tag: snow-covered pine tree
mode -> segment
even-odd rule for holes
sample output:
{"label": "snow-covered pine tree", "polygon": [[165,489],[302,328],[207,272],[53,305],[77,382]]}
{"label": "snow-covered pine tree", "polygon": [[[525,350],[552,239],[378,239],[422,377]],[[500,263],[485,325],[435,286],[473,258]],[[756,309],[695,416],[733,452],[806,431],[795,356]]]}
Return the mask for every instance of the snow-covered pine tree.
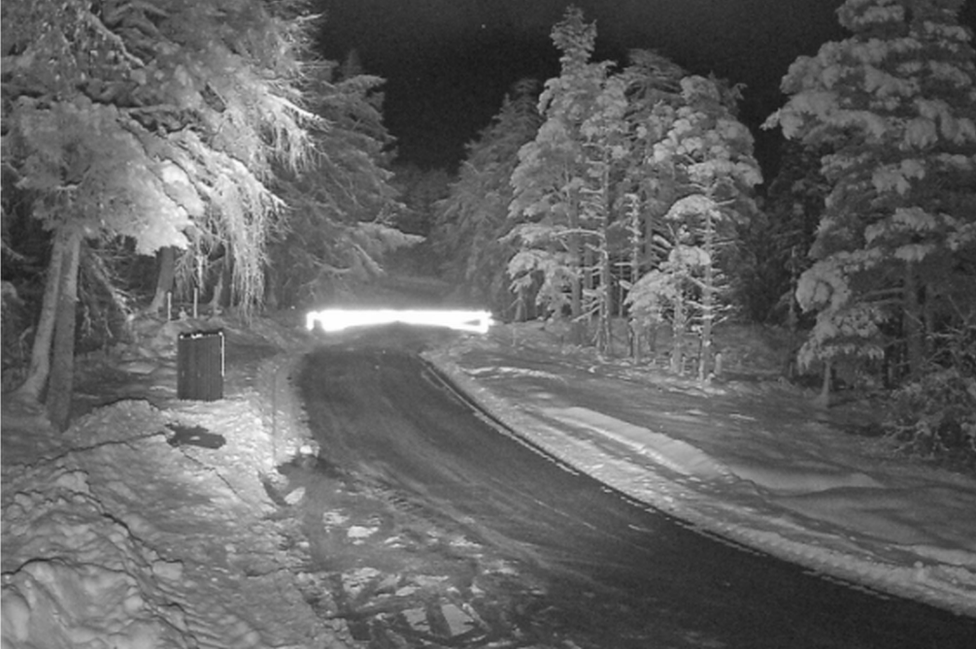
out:
{"label": "snow-covered pine tree", "polygon": [[[736,242],[737,228],[746,222],[755,209],[751,194],[752,187],[761,182],[761,173],[753,154],[753,138],[748,129],[734,116],[738,93],[718,80],[689,75],[681,80],[682,106],[674,112],[674,120],[662,139],[654,144],[650,162],[663,168],[673,180],[677,200],[670,205],[663,219],[672,224],[672,231],[678,233],[672,241],[673,248],[668,265],[659,270],[679,274],[673,281],[664,281],[656,275],[646,280],[639,279],[631,303],[639,313],[660,313],[659,300],[667,296],[675,315],[672,319],[673,344],[671,366],[678,371],[683,367],[684,341],[693,318],[698,321],[698,378],[704,382],[711,371],[713,327],[722,311],[728,292],[722,272],[730,247]],[[655,297],[654,288],[665,292]],[[641,300],[651,300],[651,304],[643,305]],[[639,286],[644,280],[649,286]]]}
{"label": "snow-covered pine tree", "polygon": [[394,224],[405,232],[427,237],[433,227],[436,217],[436,203],[447,197],[449,185],[452,181],[452,176],[446,169],[437,167],[425,168],[413,162],[394,162],[392,168],[394,172],[393,184],[399,193],[399,198],[406,207],[398,217]]}
{"label": "snow-covered pine tree", "polygon": [[756,322],[786,323],[793,332],[799,323],[799,308],[794,297],[798,278],[812,263],[807,254],[813,243],[829,188],[820,170],[821,153],[794,140],[783,142],[777,174],[767,184],[762,208],[750,223],[743,238],[743,266],[740,271],[742,294],[741,300],[749,318]]}
{"label": "snow-covered pine tree", "polygon": [[[676,191],[672,166],[657,164],[652,155],[654,145],[665,137],[675,119],[676,112],[682,103],[680,80],[686,75],[685,71],[662,55],[646,50],[634,50],[629,53],[629,64],[619,75],[626,87],[627,108],[625,116],[629,149],[617,191],[619,207],[625,215],[622,222],[629,244],[621,285],[630,297],[634,284],[641,276],[658,268],[661,263],[667,261],[671,247],[671,238],[663,217],[675,199]],[[655,309],[640,317],[632,310],[628,321],[631,338],[630,350],[634,360],[639,361],[647,340],[653,346],[657,327],[663,320],[661,311]]]}
{"label": "snow-covered pine tree", "polygon": [[549,312],[559,316],[567,307],[571,318],[573,344],[582,344],[586,339],[583,300],[585,241],[581,189],[587,183],[585,158],[582,148],[581,126],[597,109],[596,103],[608,76],[609,63],[590,63],[596,36],[596,25],[585,23],[580,9],[570,6],[562,21],[552,29],[552,40],[562,54],[560,76],[547,81],[539,102],[539,112],[545,119],[533,140],[519,150],[519,163],[511,177],[514,194],[508,215],[516,224],[509,236],[518,242],[519,250],[509,263],[508,272],[513,279],[512,290],[517,294],[535,294],[538,303]]}
{"label": "snow-covered pine tree", "polygon": [[507,216],[514,191],[509,180],[518,161],[518,150],[534,138],[541,121],[538,111],[538,82],[525,78],[514,84],[491,124],[482,131],[476,140],[467,145],[467,155],[459,171],[458,178],[450,185],[449,196],[436,205],[437,215],[435,229],[431,234],[435,251],[444,261],[443,271],[455,281],[461,277],[460,289],[464,295],[482,302],[495,313],[515,317],[525,297],[519,295],[514,310],[506,272],[508,262],[515,253],[514,245],[505,238],[514,224]]}
{"label": "snow-covered pine tree", "polygon": [[613,259],[617,256],[615,231],[618,220],[615,215],[616,199],[621,168],[631,159],[631,149],[627,123],[624,118],[628,107],[626,94],[627,84],[622,77],[615,75],[606,79],[592,112],[580,127],[582,162],[582,182],[580,188],[580,227],[584,237],[585,252],[583,272],[585,276],[583,318],[596,323],[595,342],[598,353],[611,352],[611,328],[613,289]]}
{"label": "snow-covered pine tree", "polygon": [[388,254],[399,248],[419,244],[423,237],[403,233],[393,226],[396,215],[405,209],[398,201],[386,148],[393,141],[382,122],[382,79],[362,72],[351,53],[338,75],[332,62],[319,62],[306,73],[305,93],[308,109],[319,118],[309,129],[313,147],[306,166],[299,174],[280,169],[276,187],[289,206],[282,223],[274,232],[269,245],[267,301],[285,305],[307,304],[350,291],[384,273]]}
{"label": "snow-covered pine tree", "polygon": [[669,250],[667,258],[656,267],[645,273],[634,284],[626,298],[631,310],[631,318],[641,327],[656,326],[670,320],[672,339],[672,346],[670,351],[669,366],[673,373],[682,374],[684,370],[685,350],[684,339],[688,333],[691,307],[689,297],[694,287],[694,275],[702,264],[700,248],[688,244],[688,232],[680,227],[673,230],[669,239]]}
{"label": "snow-covered pine tree", "polygon": [[848,0],[838,11],[840,23],[854,34],[845,41],[826,43],[814,57],[801,57],[792,65],[781,86],[791,99],[767,123],[781,126],[785,135],[815,146],[826,145],[833,151],[822,159],[822,171],[832,187],[811,254],[816,263],[801,276],[796,296],[804,309],[817,311],[817,322],[801,354],[801,361],[830,360],[840,357],[881,357],[901,349],[907,376],[919,376],[932,356],[939,329],[960,322],[959,305],[976,305],[972,259],[976,246],[976,72],[970,32],[957,23],[962,0]]}

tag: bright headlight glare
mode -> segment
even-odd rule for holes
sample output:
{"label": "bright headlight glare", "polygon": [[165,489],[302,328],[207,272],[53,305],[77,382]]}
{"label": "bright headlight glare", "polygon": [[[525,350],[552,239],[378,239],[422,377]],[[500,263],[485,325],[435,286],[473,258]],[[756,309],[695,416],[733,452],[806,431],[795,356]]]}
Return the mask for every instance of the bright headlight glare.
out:
{"label": "bright headlight glare", "polygon": [[400,310],[390,309],[368,310],[328,309],[310,312],[306,315],[306,328],[310,331],[317,327],[326,332],[337,332],[351,327],[355,327],[397,323],[426,326],[438,326],[484,334],[488,331],[493,322],[490,312],[486,311],[452,310]]}

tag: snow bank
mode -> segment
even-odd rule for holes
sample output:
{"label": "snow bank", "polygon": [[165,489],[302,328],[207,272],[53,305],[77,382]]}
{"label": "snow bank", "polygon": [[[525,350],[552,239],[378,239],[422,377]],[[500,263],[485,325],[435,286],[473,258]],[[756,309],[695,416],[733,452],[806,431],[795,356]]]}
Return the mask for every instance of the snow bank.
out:
{"label": "snow bank", "polygon": [[4,501],[12,489],[12,504],[4,509],[4,576],[2,606],[2,635],[4,647],[43,647],[53,649],[115,646],[121,649],[195,646],[181,609],[170,600],[156,581],[163,578],[178,579],[182,572],[181,562],[166,561],[132,535],[127,528],[107,513],[88,488],[88,473],[69,466],[70,462],[64,459],[29,472],[12,484],[4,486]]}
{"label": "snow bank", "polygon": [[[294,558],[281,550],[285,532],[265,516],[274,510],[258,477],[272,462],[272,442],[259,414],[248,401],[223,400],[211,403],[183,402],[164,412],[143,401],[123,401],[98,410],[78,422],[63,437],[69,448],[28,466],[4,466],[3,499],[3,563],[2,647],[61,649],[67,647],[137,649],[157,647],[240,649],[263,647],[327,646],[335,637],[315,615],[294,584]],[[175,422],[205,427],[228,440],[220,449],[171,445],[173,434],[168,425]]]}
{"label": "snow bank", "polygon": [[680,474],[705,479],[717,479],[729,476],[729,471],[725,466],[689,443],[669,437],[589,409],[580,407],[567,408],[540,408],[541,412],[550,418],[572,427],[583,427],[627,446],[648,457],[665,468]]}
{"label": "snow bank", "polygon": [[786,461],[785,465],[772,466],[767,462],[754,462],[727,460],[728,470],[739,478],[750,482],[771,492],[784,493],[802,493],[817,492],[840,488],[883,488],[883,484],[864,473],[847,471],[837,468],[810,468],[796,462]]}

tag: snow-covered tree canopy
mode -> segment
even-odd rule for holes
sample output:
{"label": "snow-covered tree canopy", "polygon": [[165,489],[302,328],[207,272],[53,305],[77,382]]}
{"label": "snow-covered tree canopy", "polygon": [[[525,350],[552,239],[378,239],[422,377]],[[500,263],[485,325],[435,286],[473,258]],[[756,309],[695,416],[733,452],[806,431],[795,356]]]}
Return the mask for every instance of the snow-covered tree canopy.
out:
{"label": "snow-covered tree canopy", "polygon": [[514,224],[507,218],[514,191],[510,183],[512,173],[518,162],[518,149],[534,138],[541,121],[537,106],[538,83],[530,79],[524,79],[514,84],[494,119],[467,148],[468,154],[455,182],[451,184],[449,196],[437,204],[437,217],[435,247],[452,277],[462,278],[464,293],[484,301],[498,313],[506,313],[510,308],[511,301],[505,268],[514,251],[511,244],[502,241]]}
{"label": "snow-covered tree canopy", "polygon": [[596,38],[596,24],[584,22],[582,11],[571,6],[551,31],[552,40],[561,53],[561,75],[546,81],[538,106],[544,120],[533,139],[519,150],[519,163],[512,173],[513,199],[509,208],[509,216],[516,224],[510,235],[522,248],[510,262],[508,272],[514,279],[512,287],[515,292],[524,294],[533,287],[538,288],[538,302],[553,311],[560,311],[568,290],[572,316],[577,319],[582,315],[582,255],[581,220],[584,216],[583,190],[592,178],[587,173],[587,157],[584,140],[593,138],[601,128],[594,120],[600,111],[609,73],[610,62],[594,63],[590,61]]}
{"label": "snow-covered tree canopy", "polygon": [[[754,211],[750,189],[762,179],[752,152],[753,136],[735,115],[738,90],[718,80],[688,74],[657,53],[639,50],[631,53],[630,65],[616,73],[611,62],[590,62],[595,40],[595,25],[585,23],[579,10],[571,7],[552,31],[553,41],[561,52],[561,76],[547,81],[538,105],[544,120],[533,140],[522,147],[510,182],[514,190],[508,213],[514,225],[508,237],[520,247],[507,266],[515,293],[533,293],[548,312],[560,313],[568,309],[574,323],[593,320],[597,325],[595,340],[601,350],[609,342],[616,286],[632,292],[627,301],[634,313],[656,314],[640,320],[645,323],[662,314],[661,303],[696,292],[693,315],[704,323],[702,330],[707,339],[719,306],[722,258],[736,234],[736,227]],[[677,272],[681,278],[662,277]]]}
{"label": "snow-covered tree canopy", "polygon": [[301,75],[302,20],[293,15],[275,15],[274,6],[255,0],[148,0],[136,3],[113,0],[9,0],[2,7],[3,45],[4,161],[18,176],[18,187],[36,194],[35,215],[53,228],[69,225],[83,228],[87,236],[130,237],[137,252],[147,254],[166,246],[206,248],[223,243],[234,254],[234,288],[246,301],[260,295],[265,238],[280,202],[268,188],[275,160],[296,167],[307,151],[306,126],[314,117],[302,108],[297,83]]}
{"label": "snow-covered tree canopy", "polygon": [[807,358],[846,354],[880,354],[881,323],[890,322],[907,347],[911,373],[919,371],[926,344],[938,323],[959,318],[958,304],[974,304],[972,256],[976,250],[976,64],[969,31],[956,22],[962,0],[849,0],[837,11],[842,25],[854,33],[848,40],[824,44],[816,56],[799,58],[791,67],[781,86],[791,99],[767,121],[767,126],[780,126],[787,137],[830,150],[822,159],[822,170],[831,187],[816,240],[810,253],[816,262],[801,278],[796,297],[805,309],[818,311],[818,323],[807,349]]}
{"label": "snow-covered tree canopy", "polygon": [[[738,90],[714,78],[689,75],[679,79],[680,94],[652,114],[648,122],[658,139],[650,143],[644,166],[653,177],[666,179],[669,186],[659,220],[667,231],[668,258],[656,268],[637,279],[627,300],[632,309],[635,323],[641,326],[658,323],[663,319],[664,307],[670,307],[672,330],[675,341],[681,339],[692,319],[700,323],[701,352],[698,364],[700,379],[704,381],[709,371],[711,338],[714,325],[728,306],[729,286],[724,274],[738,237],[737,226],[747,223],[755,209],[751,196],[752,187],[762,181],[759,165],[753,156],[753,138],[748,130],[735,116]],[[672,350],[672,367],[679,370],[682,366],[680,346]]]}
{"label": "snow-covered tree canopy", "polygon": [[382,122],[383,79],[360,72],[354,58],[339,68],[328,61],[306,65],[305,101],[318,120],[308,129],[312,147],[307,162],[300,171],[279,167],[276,189],[289,205],[269,244],[269,299],[281,305],[316,301],[324,297],[326,292],[354,286],[383,273],[383,255],[400,247],[416,244],[422,237],[404,234],[391,226],[404,207],[398,200],[392,172],[387,168],[390,155],[386,149],[393,141]]}

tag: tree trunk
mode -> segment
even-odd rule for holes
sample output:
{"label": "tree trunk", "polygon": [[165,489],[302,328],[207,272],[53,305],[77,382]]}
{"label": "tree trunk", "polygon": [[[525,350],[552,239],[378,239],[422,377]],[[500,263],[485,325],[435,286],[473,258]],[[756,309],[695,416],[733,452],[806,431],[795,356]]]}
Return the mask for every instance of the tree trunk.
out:
{"label": "tree trunk", "polygon": [[712,333],[716,307],[715,302],[714,246],[715,230],[712,213],[705,213],[704,251],[708,260],[704,269],[704,280],[702,288],[702,317],[701,340],[698,373],[698,379],[700,383],[705,383],[708,378],[712,356]]}
{"label": "tree trunk", "polygon": [[600,283],[598,295],[597,322],[597,334],[596,338],[598,352],[602,354],[612,354],[611,322],[612,318],[612,276],[609,270],[609,255],[606,248],[607,244],[605,236],[600,235],[599,266],[599,277]]}
{"label": "tree trunk", "polygon": [[216,316],[220,314],[221,312],[222,297],[224,292],[224,287],[225,269],[222,267],[219,272],[218,279],[213,291],[209,308],[211,315]]}
{"label": "tree trunk", "polygon": [[612,285],[613,279],[606,231],[609,227],[609,218],[605,214],[601,236],[600,265],[601,299],[599,318],[599,347],[602,354],[613,355],[612,332]]}
{"label": "tree trunk", "polygon": [[581,260],[580,310],[583,335],[580,344],[597,345],[598,330],[593,329],[599,318],[599,299],[596,295],[596,267],[593,247],[589,242],[591,234],[580,234]]}
{"label": "tree trunk", "polygon": [[[218,270],[218,279],[211,300],[210,311],[212,315],[219,315],[224,309],[234,306],[233,300],[235,296],[233,289],[233,257],[229,249],[221,261]],[[250,312],[252,304],[237,304],[242,307],[244,312]],[[248,296],[236,296],[240,299],[246,299]]]}
{"label": "tree trunk", "polygon": [[[629,196],[631,201],[630,228],[630,269],[629,285],[632,289],[640,277],[641,249],[643,240],[640,214],[641,216],[640,204],[638,195],[633,194]],[[631,356],[636,364],[640,364],[642,360],[642,338],[643,328],[636,320],[632,311],[629,320],[629,324],[631,331]],[[622,302],[627,297],[622,295]]]}
{"label": "tree trunk", "polygon": [[708,379],[712,358],[712,342],[715,304],[714,287],[714,272],[710,262],[705,269],[704,285],[702,291],[702,316],[701,339],[698,378],[703,384]]}
{"label": "tree trunk", "polygon": [[820,407],[825,408],[829,407],[830,403],[830,389],[833,367],[832,359],[827,357],[824,361],[822,385],[821,386],[821,390],[816,402]]}
{"label": "tree trunk", "polygon": [[79,259],[82,234],[79,228],[70,228],[66,238],[64,256],[60,276],[60,288],[58,297],[52,353],[51,373],[45,403],[50,421],[59,430],[64,431],[69,424],[73,384],[76,313]]}
{"label": "tree trunk", "polygon": [[600,353],[612,355],[612,273],[609,247],[610,209],[610,184],[609,171],[610,167],[609,152],[607,152],[602,169],[600,202],[601,214],[598,236],[599,252],[600,292],[598,346]]}
{"label": "tree trunk", "polygon": [[[149,308],[150,313],[158,313],[167,303],[166,296],[173,291],[175,272],[175,253],[176,249],[171,246],[161,248],[157,254],[158,269],[157,282],[154,297]],[[171,318],[171,314],[167,314],[167,319]]]}
{"label": "tree trunk", "polygon": [[63,229],[59,229],[55,234],[48,266],[41,311],[33,340],[30,364],[26,380],[15,392],[15,398],[39,404],[50,373],[51,350],[59,295],[61,274],[68,235]]}
{"label": "tree trunk", "polygon": [[684,339],[687,326],[685,312],[685,306],[683,297],[679,293],[674,300],[674,308],[672,328],[672,346],[670,363],[672,372],[681,375],[683,374],[684,362]]}
{"label": "tree trunk", "polygon": [[932,358],[935,348],[935,340],[933,335],[936,330],[938,291],[937,285],[928,282],[923,283],[921,292],[922,304],[920,310],[924,315],[923,324],[922,341],[921,345],[924,358]]}
{"label": "tree trunk", "polygon": [[915,265],[909,261],[905,266],[903,325],[905,335],[909,378],[914,379],[920,376],[924,360],[923,331],[923,316],[918,297],[918,284],[915,274]]}
{"label": "tree trunk", "polygon": [[570,210],[570,221],[569,226],[571,231],[568,242],[570,257],[569,263],[572,272],[571,299],[571,327],[572,345],[582,345],[585,339],[584,324],[581,320],[582,308],[582,256],[581,249],[582,243],[579,228],[578,199],[574,198],[574,203]]}

